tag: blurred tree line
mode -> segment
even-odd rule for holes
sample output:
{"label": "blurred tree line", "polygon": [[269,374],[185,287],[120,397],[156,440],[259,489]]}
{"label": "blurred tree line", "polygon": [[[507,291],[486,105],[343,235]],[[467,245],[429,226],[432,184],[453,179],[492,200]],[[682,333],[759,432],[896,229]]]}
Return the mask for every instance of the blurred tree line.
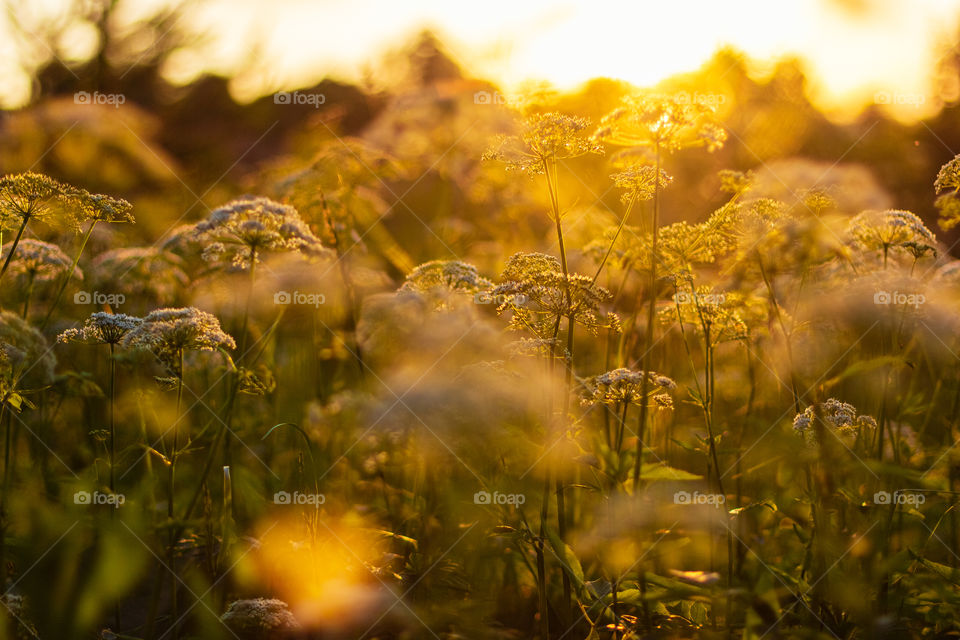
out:
{"label": "blurred tree line", "polygon": [[[510,112],[501,105],[475,104],[474,93],[498,89],[459,67],[430,32],[417,35],[403,53],[382,62],[388,82],[372,89],[327,79],[299,91],[325,95],[324,105],[276,103],[272,94],[242,105],[231,96],[229,77],[205,74],[184,86],[174,86],[163,76],[164,65],[179,52],[204,40],[183,19],[186,2],[166,3],[142,20],[122,23],[114,18],[124,3],[120,0],[75,0],[56,20],[36,21],[29,0],[6,0],[7,20],[23,66],[34,78],[29,106],[0,114],[0,172],[35,169],[89,189],[122,195],[137,205],[141,239],[154,240],[179,218],[191,219],[239,192],[270,190],[266,177],[312,163],[325,143],[340,139],[361,138],[413,167],[387,179],[377,176],[388,218],[383,221],[399,236],[408,235],[418,247],[402,242],[413,262],[498,238],[478,220],[497,204],[483,189],[479,156],[489,134],[511,127]],[[945,54],[936,75],[945,104],[934,116],[909,125],[892,118],[878,104],[868,107],[850,124],[835,124],[812,104],[801,60],[781,60],[767,77],[756,77],[746,57],[731,49],[720,50],[697,71],[665,80],[659,89],[724,96],[719,111],[730,138],[720,154],[688,154],[668,168],[680,184],[697,187],[668,190],[663,204],[667,219],[701,219],[723,200],[716,173],[720,168],[756,169],[777,196],[786,199],[811,186],[841,190],[840,204],[911,209],[934,226],[932,175],[960,149],[956,87],[960,85],[960,48]],[[621,82],[597,79],[571,94],[546,96],[536,108],[562,110],[599,120],[631,87]],[[577,208],[619,211],[618,195],[605,187],[609,170],[603,158],[591,158],[573,167],[584,190],[570,195]],[[96,46],[83,60],[72,59],[61,50],[64,34],[80,24],[97,32]],[[124,95],[123,106],[75,104],[74,95],[81,91]],[[516,194],[536,206],[538,195]],[[590,214],[585,215],[584,234],[593,229]],[[957,238],[941,234],[948,247]],[[248,64],[257,64],[254,46]],[[432,227],[427,236],[418,221]]]}

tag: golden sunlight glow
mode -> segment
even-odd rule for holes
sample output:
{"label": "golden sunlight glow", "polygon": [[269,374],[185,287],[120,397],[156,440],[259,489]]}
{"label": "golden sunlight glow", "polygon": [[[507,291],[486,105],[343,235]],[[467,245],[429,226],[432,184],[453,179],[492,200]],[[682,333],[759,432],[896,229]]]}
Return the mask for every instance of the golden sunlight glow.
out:
{"label": "golden sunlight glow", "polygon": [[[916,113],[930,106],[929,73],[938,56],[937,48],[955,35],[959,4],[954,0],[918,0],[907,3],[884,0],[867,0],[857,3],[822,0],[768,2],[683,0],[671,2],[626,2],[611,0],[568,2],[491,0],[483,3],[451,3],[438,0],[416,0],[402,4],[333,0],[321,3],[292,0],[267,7],[256,2],[248,3],[249,11],[238,11],[235,3],[218,0],[203,11],[209,20],[232,16],[238,23],[235,32],[247,38],[256,24],[270,32],[261,43],[265,57],[280,64],[238,84],[248,92],[259,93],[269,84],[292,86],[317,81],[317,74],[332,72],[352,79],[360,76],[363,66],[391,47],[403,45],[416,30],[428,27],[437,31],[455,59],[476,76],[494,78],[510,91],[526,80],[544,79],[568,89],[598,75],[621,79],[643,86],[653,84],[675,73],[695,70],[721,46],[732,45],[758,61],[796,54],[808,64],[821,105],[836,109],[851,101],[873,101],[875,92],[889,92],[891,103],[904,103]],[[239,42],[221,45],[227,54],[218,61],[228,68],[244,46]]]}
{"label": "golden sunlight glow", "polygon": [[383,609],[385,600],[393,601],[384,591],[384,585],[370,578],[364,567],[382,555],[377,537],[354,513],[342,518],[333,518],[326,514],[323,521],[288,514],[279,520],[267,520],[259,536],[261,546],[243,559],[245,567],[241,573],[253,584],[270,584],[276,588],[301,623],[310,628],[330,630],[345,628],[364,620],[375,611]]}
{"label": "golden sunlight glow", "polygon": [[[507,91],[514,91],[526,80],[546,80],[565,90],[602,75],[645,87],[677,73],[695,70],[720,47],[731,45],[764,65],[784,56],[799,56],[809,69],[814,97],[821,107],[836,111],[872,102],[886,103],[907,118],[929,114],[935,107],[930,81],[941,47],[956,35],[959,4],[956,0],[787,0],[778,2],[685,0],[666,2],[511,0],[463,3],[428,0],[393,3],[371,0],[283,0],[267,3],[257,0],[213,0],[186,4],[189,29],[207,36],[200,49],[176,51],[165,70],[173,81],[186,82],[206,71],[235,75],[233,90],[240,100],[250,100],[276,89],[307,86],[328,75],[351,81],[360,80],[385,55],[409,42],[415,33],[428,27],[439,35],[452,57],[474,76],[495,79]],[[29,97],[29,83],[9,68],[0,70],[0,89],[5,105],[21,104]],[[121,14],[131,18],[160,4],[164,0],[140,0],[127,4]],[[90,34],[76,31],[65,48],[88,49]],[[32,6],[32,10],[56,15],[58,0],[44,0]]]}

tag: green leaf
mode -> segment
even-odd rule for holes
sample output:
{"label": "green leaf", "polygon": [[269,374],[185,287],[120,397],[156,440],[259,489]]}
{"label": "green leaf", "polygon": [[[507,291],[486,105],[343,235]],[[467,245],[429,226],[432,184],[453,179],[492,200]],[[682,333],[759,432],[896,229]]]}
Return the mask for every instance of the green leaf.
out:
{"label": "green leaf", "polygon": [[702,408],[705,406],[702,397],[696,389],[689,387],[687,392],[695,405]]}
{"label": "green leaf", "polygon": [[688,443],[673,438],[670,440],[682,448],[690,452],[696,453],[702,451],[694,446]]}
{"label": "green leaf", "polygon": [[703,626],[708,622],[709,610],[702,602],[692,602],[686,601],[682,603],[682,611],[684,616],[698,626]]}
{"label": "green leaf", "polygon": [[742,507],[731,509],[729,510],[729,514],[733,516],[741,515],[743,513],[764,507],[768,508],[774,512],[778,511],[777,505],[770,499],[752,503],[751,503]]}
{"label": "green leaf", "polygon": [[370,531],[375,534],[384,538],[390,539],[402,542],[406,544],[414,549],[418,549],[418,542],[413,538],[389,531],[378,529],[371,529]]}
{"label": "green leaf", "polygon": [[645,480],[658,481],[656,480],[674,481],[697,480],[703,480],[702,476],[669,466],[664,463],[652,465],[644,465],[641,470],[641,478]]}
{"label": "green leaf", "polygon": [[911,555],[929,570],[943,579],[955,585],[960,585],[960,571],[949,566],[929,560],[920,556],[911,550]]}
{"label": "green leaf", "polygon": [[839,374],[823,383],[823,387],[827,389],[835,386],[848,378],[866,373],[889,366],[893,368],[906,365],[904,358],[895,356],[882,356],[865,360],[860,360],[852,364]]}
{"label": "green leaf", "polygon": [[564,570],[571,578],[574,582],[579,593],[583,593],[585,589],[584,573],[579,560],[571,548],[562,541],[553,529],[546,527],[546,534],[548,539]]}
{"label": "green leaf", "polygon": [[[617,602],[637,606],[641,606],[644,602],[659,601],[669,598],[673,595],[667,590],[659,588],[648,588],[644,594],[637,588],[617,590]],[[602,600],[608,604],[612,603],[612,594],[607,594]]]}
{"label": "green leaf", "polygon": [[645,573],[647,583],[663,589],[678,597],[703,596],[709,596],[709,591],[705,588],[672,578],[649,572]]}

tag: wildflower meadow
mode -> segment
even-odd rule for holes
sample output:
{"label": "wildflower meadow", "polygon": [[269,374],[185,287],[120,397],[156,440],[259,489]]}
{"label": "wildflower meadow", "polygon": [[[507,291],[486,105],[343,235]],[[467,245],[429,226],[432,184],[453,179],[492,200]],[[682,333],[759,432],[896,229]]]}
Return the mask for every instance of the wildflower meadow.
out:
{"label": "wildflower meadow", "polygon": [[100,13],[77,13],[104,33],[102,55],[41,65],[29,103],[0,114],[0,638],[154,640],[396,639],[635,640],[650,638],[948,639],[960,635],[960,488],[960,112],[944,88],[938,112],[904,121],[881,100],[841,122],[811,100],[801,63],[781,61],[764,76],[736,49],[721,49],[695,71],[643,85],[599,77],[571,90],[533,83],[505,98],[498,84],[473,75],[429,32],[383,61],[380,85],[328,80],[243,101],[230,98],[223,77],[157,85],[177,59],[175,11],[136,21],[156,47],[136,60],[114,2],[92,3]]}

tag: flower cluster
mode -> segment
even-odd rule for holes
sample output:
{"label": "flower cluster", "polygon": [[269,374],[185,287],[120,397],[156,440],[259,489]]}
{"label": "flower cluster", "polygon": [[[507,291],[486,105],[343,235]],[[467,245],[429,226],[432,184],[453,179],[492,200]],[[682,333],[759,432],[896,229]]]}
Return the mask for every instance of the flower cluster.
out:
{"label": "flower cluster", "polygon": [[131,204],[125,200],[101,194],[92,194],[82,189],[63,184],[45,175],[31,172],[0,177],[0,228],[16,228],[26,224],[30,220],[38,220],[42,222],[59,222],[76,230],[85,222],[134,222]]}
{"label": "flower cluster", "polygon": [[870,416],[857,414],[857,410],[853,405],[831,398],[821,404],[808,406],[803,413],[797,414],[793,421],[793,428],[796,433],[804,438],[808,444],[817,444],[816,430],[814,424],[818,415],[826,426],[840,437],[847,441],[854,441],[860,438],[869,438],[877,426],[875,419]]}
{"label": "flower cluster", "polygon": [[893,249],[900,249],[907,252],[917,259],[928,253],[937,255],[937,241],[935,235],[928,229],[920,218],[909,211],[897,210],[865,211],[851,219],[848,229],[855,247],[862,251],[881,251],[885,257]]}
{"label": "flower cluster", "polygon": [[89,344],[99,344],[116,345],[121,343],[128,333],[138,328],[142,323],[142,319],[124,314],[115,314],[103,312],[95,312],[87,319],[82,327],[67,329],[58,336],[57,341],[62,343],[71,342],[77,342]]}
{"label": "flower cluster", "polygon": [[94,194],[78,189],[71,189],[67,198],[67,203],[72,214],[70,221],[75,229],[78,229],[83,222],[131,223],[136,222],[132,213],[132,205],[125,200],[101,194]]}
{"label": "flower cluster", "polygon": [[197,224],[195,228],[195,239],[205,244],[203,257],[210,262],[218,262],[226,258],[234,269],[247,270],[259,262],[260,256],[266,252],[295,252],[310,257],[320,257],[329,253],[293,207],[260,197],[243,196],[213,211],[207,219]]}
{"label": "flower cluster", "polygon": [[763,299],[735,291],[720,291],[708,286],[694,287],[690,281],[682,284],[678,283],[677,291],[672,304],[661,309],[659,316],[661,323],[668,326],[677,321],[690,326],[700,335],[709,336],[711,346],[727,341],[746,339],[753,328],[763,326],[767,319],[767,306]]}
{"label": "flower cluster", "polygon": [[941,167],[934,184],[935,192],[941,194],[934,203],[940,213],[939,226],[946,231],[951,229],[960,223],[960,198],[958,194],[960,190],[960,156],[959,154]]}
{"label": "flower cluster", "polygon": [[710,152],[719,149],[726,140],[726,132],[715,122],[713,107],[699,103],[679,100],[671,96],[659,94],[645,94],[624,97],[622,106],[604,117],[594,139],[604,142],[627,147],[653,146],[668,152],[690,147],[705,145]]}
{"label": "flower cluster", "polygon": [[39,388],[52,382],[56,365],[56,360],[43,334],[15,313],[0,310],[0,343],[5,344],[5,352],[17,383],[30,388]]}
{"label": "flower cluster", "polygon": [[639,405],[651,400],[656,407],[663,409],[672,408],[674,402],[670,393],[676,389],[676,383],[666,376],[653,372],[647,372],[647,397],[643,395],[644,372],[625,368],[618,368],[593,377],[587,380],[586,385],[589,393],[583,400],[583,404],[588,405],[600,404],[615,405],[633,404]]}
{"label": "flower cluster", "polygon": [[126,334],[122,343],[128,347],[141,348],[153,352],[158,359],[178,375],[181,375],[180,362],[183,352],[188,350],[205,351],[213,351],[221,348],[236,349],[235,340],[223,331],[217,318],[211,314],[192,307],[186,308],[166,308],[152,311],[135,327]]}
{"label": "flower cluster", "polygon": [[477,268],[471,264],[456,260],[433,260],[420,265],[407,275],[404,284],[400,287],[400,291],[413,291],[422,292],[440,288],[452,292],[460,292],[474,294],[491,288],[493,283],[479,274]]}
{"label": "flower cluster", "polygon": [[237,633],[241,637],[281,636],[301,628],[300,624],[289,610],[286,603],[277,599],[256,598],[247,600],[238,600],[231,603],[221,618],[223,622],[232,632]]}
{"label": "flower cluster", "polygon": [[745,193],[752,185],[754,177],[752,172],[743,172],[725,169],[718,172],[718,176],[720,180],[720,187],[721,191],[734,195],[739,195]]}
{"label": "flower cluster", "polygon": [[[48,282],[57,280],[72,268],[72,261],[57,245],[33,239],[23,239],[19,242],[16,252],[10,262],[9,271],[16,276],[23,286],[28,286],[32,283]],[[0,261],[5,261],[13,248],[12,242],[3,245],[0,255]],[[73,276],[79,278],[84,277],[79,268],[74,268]]]}
{"label": "flower cluster", "polygon": [[521,252],[511,256],[501,276],[502,283],[490,292],[496,298],[504,301],[498,308],[498,314],[509,309],[512,313],[510,328],[532,330],[539,338],[548,337],[559,318],[568,317],[593,332],[602,327],[620,331],[619,318],[612,312],[605,315],[601,313],[600,305],[611,297],[610,292],[594,283],[592,279],[580,274],[563,274],[559,260],[546,254]]}
{"label": "flower cluster", "polygon": [[656,169],[649,165],[632,165],[620,172],[613,174],[611,178],[616,186],[626,190],[621,199],[625,203],[632,200],[643,201],[653,199],[657,188],[662,190],[672,182],[673,178],[664,171],[660,170],[658,186],[655,182]]}
{"label": "flower cluster", "polygon": [[7,176],[0,178],[0,228],[16,228],[29,218],[44,220],[50,214],[51,206],[57,199],[66,195],[70,191],[68,187],[45,175],[30,172]]}
{"label": "flower cluster", "polygon": [[497,139],[495,146],[484,154],[483,158],[503,161],[509,170],[516,170],[532,175],[539,175],[544,173],[549,162],[557,160],[577,157],[590,153],[602,153],[602,146],[584,133],[590,123],[585,119],[552,112],[543,114],[534,114],[523,123],[521,133],[517,136],[502,136]]}
{"label": "flower cluster", "polygon": [[[719,220],[716,216],[704,222],[693,224],[682,221],[665,226],[659,230],[658,249],[658,272],[672,276],[693,274],[693,266],[712,263],[732,250],[734,243],[729,234],[717,227]],[[620,266],[624,268],[630,266],[642,272],[649,272],[651,267],[652,239],[650,232],[645,232],[625,224],[621,240],[622,248],[614,253]],[[587,248],[595,254],[598,248],[607,246],[616,229],[611,227],[606,233],[606,237],[602,245],[595,243]]]}

